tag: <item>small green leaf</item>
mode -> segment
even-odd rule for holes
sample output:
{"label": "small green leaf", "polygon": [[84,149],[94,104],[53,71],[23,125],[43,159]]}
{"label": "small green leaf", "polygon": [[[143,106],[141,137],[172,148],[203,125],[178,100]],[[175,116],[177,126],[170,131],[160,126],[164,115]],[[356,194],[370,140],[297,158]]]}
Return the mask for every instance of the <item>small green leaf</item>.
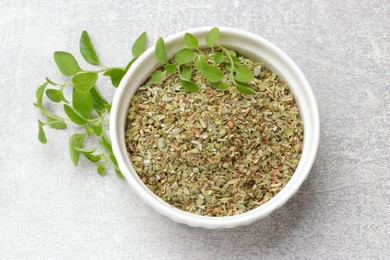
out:
{"label": "small green leaf", "polygon": [[94,125],[90,127],[97,136],[100,136],[101,135],[103,130],[101,126],[95,125]]}
{"label": "small green leaf", "polygon": [[47,116],[47,125],[52,128],[55,129],[66,129],[67,127],[66,123],[64,122],[62,118],[57,118],[49,116]]}
{"label": "small green leaf", "polygon": [[40,86],[38,88],[36,92],[36,96],[37,102],[38,105],[42,105],[42,102],[43,96],[45,92],[46,86],[47,88],[48,83],[46,83],[48,82],[44,83]]}
{"label": "small green leaf", "polygon": [[237,53],[235,51],[231,50],[225,50],[225,51],[230,57],[233,61],[234,62],[240,63],[242,61],[237,57]]}
{"label": "small green leaf", "polygon": [[229,55],[235,57],[237,57],[237,53],[236,52],[232,50],[228,50]]}
{"label": "small green leaf", "polygon": [[165,75],[165,73],[161,71],[158,70],[154,72],[152,76],[152,80],[151,82],[155,84],[159,83],[164,79]]}
{"label": "small green leaf", "polygon": [[211,47],[213,47],[216,43],[219,37],[219,29],[216,27],[214,27],[214,29],[213,27],[207,35],[206,38],[206,44]]}
{"label": "small green leaf", "polygon": [[110,140],[109,140],[107,135],[104,132],[101,139],[101,142],[105,148],[110,152],[108,153],[113,153],[111,144]]}
{"label": "small green leaf", "polygon": [[234,56],[230,56],[233,61],[234,62],[239,63],[242,61],[240,59]]}
{"label": "small green leaf", "polygon": [[199,87],[194,83],[190,81],[182,80],[181,83],[182,87],[188,92],[197,92],[199,89]]}
{"label": "small green leaf", "polygon": [[45,78],[47,82],[48,83],[54,86],[60,86],[61,84],[56,83],[52,81],[52,80],[47,77]]}
{"label": "small green leaf", "polygon": [[157,41],[155,49],[155,54],[157,59],[161,62],[165,64],[168,62],[167,59],[167,53],[164,40],[160,37]]}
{"label": "small green leaf", "polygon": [[192,67],[184,67],[181,72],[180,75],[180,76],[182,80],[191,81],[192,75]]}
{"label": "small green leaf", "polygon": [[236,82],[236,87],[238,91],[244,94],[253,95],[257,93],[251,88],[251,86],[245,83],[241,82]]}
{"label": "small green leaf", "polygon": [[95,163],[101,160],[102,156],[100,155],[95,155],[90,153],[84,152],[82,152],[85,157],[90,161],[94,163]]}
{"label": "small green leaf", "polygon": [[177,68],[175,64],[168,64],[164,66],[165,71],[169,74],[172,74],[176,72],[176,68]]}
{"label": "small green leaf", "polygon": [[54,129],[60,129],[58,130],[66,129],[67,127],[66,123],[62,121],[55,121],[48,123],[49,126]]}
{"label": "small green leaf", "polygon": [[118,163],[113,153],[111,151],[109,154],[109,157],[112,162],[115,166],[118,166]]}
{"label": "small green leaf", "polygon": [[202,57],[197,60],[196,59],[195,66],[198,71],[202,71],[203,69],[208,67],[208,64],[204,57],[202,55]]}
{"label": "small green leaf", "polygon": [[223,77],[223,74],[221,70],[217,67],[213,66],[209,66],[201,70],[201,72],[206,78],[208,80],[211,82],[216,82],[220,81]]}
{"label": "small green leaf", "polygon": [[88,91],[94,86],[97,81],[98,77],[98,74],[93,72],[88,72],[86,73],[81,73],[76,75],[72,78],[72,82],[74,87],[77,91],[83,92],[87,92]]}
{"label": "small green leaf", "polygon": [[43,128],[44,123],[38,120],[39,128],[38,136],[38,140],[43,144],[46,144],[47,143],[47,139]]}
{"label": "small green leaf", "polygon": [[121,68],[114,68],[107,70],[103,75],[105,76],[109,76],[114,87],[118,87],[123,77],[126,73],[126,71]]}
{"label": "small green leaf", "polygon": [[185,64],[190,62],[195,58],[195,54],[189,49],[185,48],[176,53],[174,58],[177,64],[180,65]]}
{"label": "small green leaf", "polygon": [[222,63],[224,60],[225,59],[222,52],[216,52],[214,57],[214,61],[218,64]]}
{"label": "small green leaf", "polygon": [[211,85],[215,88],[221,90],[225,90],[229,87],[228,86],[226,83],[216,82],[215,83],[211,82]]}
{"label": "small green leaf", "polygon": [[105,105],[107,105],[109,104],[107,100],[105,99],[95,85],[90,91],[91,94],[93,99],[93,107],[98,111],[102,111],[106,109]]}
{"label": "small green leaf", "polygon": [[86,127],[86,132],[88,136],[92,136],[94,134],[93,130],[89,127]]}
{"label": "small green leaf", "polygon": [[119,169],[115,169],[115,172],[118,177],[122,179],[124,179],[124,177]]}
{"label": "small green leaf", "polygon": [[81,69],[78,64],[76,60],[73,56],[72,54],[66,52],[56,51],[54,54],[54,59],[61,73],[66,76],[72,76],[77,73],[81,71]]}
{"label": "small green leaf", "polygon": [[106,168],[106,163],[102,163],[98,165],[97,170],[97,171],[99,175],[103,175],[104,172]]}
{"label": "small green leaf", "polygon": [[93,100],[92,96],[90,92],[81,92],[77,90],[73,92],[73,103],[72,103],[74,110],[78,112],[80,115],[86,119],[89,119],[92,111],[93,109]]}
{"label": "small green leaf", "polygon": [[189,33],[186,33],[184,37],[186,44],[190,49],[194,49],[198,48],[198,42],[197,38],[193,35]]}
{"label": "small green leaf", "polygon": [[101,63],[96,53],[89,36],[87,32],[85,31],[83,31],[81,35],[80,42],[80,51],[84,59],[89,63],[93,65],[98,65]]}
{"label": "small green leaf", "polygon": [[104,106],[108,113],[110,113],[112,105],[110,104],[104,104]]}
{"label": "small green leaf", "polygon": [[253,72],[246,67],[245,66],[241,66],[237,68],[236,69],[236,74],[235,76],[236,80],[243,82],[246,82],[254,80],[254,77]]}
{"label": "small green leaf", "polygon": [[88,148],[90,149],[86,148],[74,148],[77,150],[84,153],[89,153],[89,154],[93,153],[98,149],[96,148]]}
{"label": "small green leaf", "polygon": [[71,159],[75,166],[77,166],[79,161],[80,151],[77,150],[77,148],[82,148],[82,146],[84,139],[86,136],[86,134],[74,134],[70,137],[69,142],[69,147]]}
{"label": "small green leaf", "polygon": [[46,92],[46,96],[51,100],[58,103],[62,101],[62,100],[66,100],[63,95],[63,91],[61,90],[51,89],[47,89]]}
{"label": "small green leaf", "polygon": [[127,65],[125,69],[125,72],[127,72],[132,65],[137,59],[138,58],[133,58]]}
{"label": "small green leaf", "polygon": [[66,104],[64,104],[64,110],[67,115],[70,119],[71,121],[78,125],[83,125],[87,123],[87,120],[83,117],[70,106]]}
{"label": "small green leaf", "polygon": [[132,50],[132,54],[137,58],[145,51],[146,47],[146,32],[143,32],[138,38],[133,45]]}

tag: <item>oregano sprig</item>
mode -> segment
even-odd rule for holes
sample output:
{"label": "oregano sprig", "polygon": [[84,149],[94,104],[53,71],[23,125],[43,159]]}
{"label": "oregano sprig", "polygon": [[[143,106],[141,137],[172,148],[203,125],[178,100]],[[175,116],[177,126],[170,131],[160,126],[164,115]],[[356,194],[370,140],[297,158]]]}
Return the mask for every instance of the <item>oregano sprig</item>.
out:
{"label": "oregano sprig", "polygon": [[[164,79],[166,75],[178,71],[181,79],[181,84],[183,89],[188,92],[196,92],[200,89],[192,79],[192,72],[194,68],[205,77],[212,87],[221,90],[225,90],[230,86],[235,86],[238,91],[244,94],[253,95],[256,93],[248,83],[254,80],[253,72],[247,67],[241,64],[241,60],[237,56],[235,52],[218,44],[220,33],[218,28],[214,26],[208,33],[206,37],[206,45],[212,49],[212,55],[207,55],[199,49],[199,40],[193,35],[187,32],[184,36],[184,40],[187,46],[176,53],[170,64],[167,57],[167,52],[164,40],[160,37],[156,44],[155,54],[157,59],[164,64],[163,70],[156,70],[152,76],[152,82],[156,84],[160,83]],[[223,66],[231,73],[225,76],[220,67]],[[217,47],[219,51],[215,51]]]}
{"label": "oregano sprig", "polygon": [[[76,167],[82,154],[88,160],[97,165],[97,173],[104,174],[107,164],[111,162],[117,175],[123,177],[119,169],[117,161],[113,153],[110,141],[107,134],[108,127],[106,118],[110,112],[111,104],[102,95],[97,86],[99,75],[110,77],[113,86],[117,87],[126,72],[134,62],[146,49],[146,32],[142,33],[135,42],[132,48],[132,53],[134,57],[125,67],[107,67],[102,64],[95,50],[87,32],[83,31],[80,38],[80,53],[87,63],[101,67],[96,70],[86,70],[81,67],[74,56],[68,52],[56,51],[54,54],[54,60],[60,72],[65,76],[69,77],[69,80],[64,83],[57,83],[46,77],[46,82],[39,86],[36,92],[36,101],[34,105],[41,113],[46,120],[38,120],[38,140],[43,144],[47,143],[47,139],[44,127],[47,126],[54,129],[66,129],[69,124],[73,124],[78,127],[80,132],[71,135],[69,139],[69,148],[71,160]],[[44,101],[45,96],[52,102],[61,104],[64,111],[65,117],[60,116],[48,110]],[[84,147],[84,143],[87,138],[93,138],[98,139],[98,144],[94,147]],[[64,90],[69,87],[73,90],[70,98],[65,98],[64,94]]]}
{"label": "oregano sprig", "polygon": [[[69,139],[69,149],[72,162],[77,166],[81,155],[97,166],[97,172],[102,175],[105,171],[108,163],[112,164],[117,175],[123,177],[120,171],[107,134],[108,124],[106,117],[110,114],[111,103],[102,95],[97,86],[100,76],[109,77],[113,86],[117,88],[123,77],[135,61],[146,49],[147,37],[145,31],[140,35],[133,45],[131,50],[134,57],[130,61],[125,67],[108,67],[102,64],[95,50],[87,31],[83,31],[80,38],[80,54],[88,64],[99,67],[95,70],[87,70],[81,67],[76,59],[71,53],[60,51],[54,52],[54,59],[59,71],[69,79],[63,83],[57,83],[47,77],[45,81],[36,91],[36,101],[34,105],[41,113],[44,119],[38,121],[38,140],[44,144],[48,141],[44,130],[46,126],[59,130],[66,129],[70,123],[78,128],[79,132],[71,135]],[[187,32],[184,36],[184,40],[187,46],[176,53],[172,60],[168,60],[168,53],[163,38],[158,39],[155,46],[155,56],[163,65],[162,69],[156,70],[152,75],[152,83],[159,84],[168,75],[178,72],[181,81],[181,85],[184,90],[191,93],[199,91],[199,86],[192,80],[194,69],[204,76],[214,89],[225,90],[230,86],[234,87],[243,94],[251,95],[256,94],[249,83],[254,79],[253,73],[249,68],[242,64],[240,59],[234,51],[222,46],[218,42],[220,35],[219,28],[213,27],[206,36],[206,45],[211,48],[211,54],[207,54],[200,49],[199,40],[193,35]],[[59,104],[63,108],[64,116],[58,115],[47,108],[46,102],[51,102]],[[84,143],[87,138],[97,139],[98,143],[93,147],[85,147]],[[64,92],[66,88],[71,88],[71,97],[65,97]],[[222,67],[230,72],[226,75],[222,72]],[[46,95],[47,101],[43,102]]]}

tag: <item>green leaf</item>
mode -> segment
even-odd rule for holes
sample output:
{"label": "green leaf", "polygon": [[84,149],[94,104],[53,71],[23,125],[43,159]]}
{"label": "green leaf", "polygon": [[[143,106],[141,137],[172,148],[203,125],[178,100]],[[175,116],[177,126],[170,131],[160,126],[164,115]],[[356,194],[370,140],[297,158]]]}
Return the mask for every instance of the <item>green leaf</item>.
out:
{"label": "green leaf", "polygon": [[103,175],[104,172],[106,168],[106,163],[102,163],[98,165],[97,170],[97,171],[99,175]]}
{"label": "green leaf", "polygon": [[219,37],[219,29],[216,27],[214,27],[214,29],[213,27],[207,35],[206,38],[206,44],[211,47],[213,47],[216,43]]}
{"label": "green leaf", "polygon": [[126,71],[121,68],[114,68],[107,70],[103,75],[105,76],[109,76],[114,87],[118,87],[123,77],[126,73]]}
{"label": "green leaf", "polygon": [[70,119],[71,121],[78,125],[83,125],[87,123],[87,120],[83,117],[70,106],[66,104],[64,104],[64,110],[67,115]]}
{"label": "green leaf", "polygon": [[181,72],[180,76],[182,80],[191,81],[192,75],[192,67],[184,67]]}
{"label": "green leaf", "polygon": [[246,67],[245,66],[241,66],[237,68],[236,69],[236,73],[235,77],[238,81],[245,82],[251,81],[255,79],[254,78],[253,72]]}
{"label": "green leaf", "polygon": [[49,115],[48,117],[47,115],[47,121],[48,126],[54,129],[66,129],[67,127],[66,123],[60,118],[56,118]]}
{"label": "green leaf", "polygon": [[93,130],[89,127],[86,127],[86,132],[88,136],[92,136],[94,134]]}
{"label": "green leaf", "polygon": [[233,61],[234,62],[239,63],[242,61],[240,59],[234,56],[230,56]]}
{"label": "green leaf", "polygon": [[236,82],[236,87],[238,91],[244,94],[253,95],[257,93],[251,88],[251,86],[245,83],[241,82]]}
{"label": "green leaf", "polygon": [[110,140],[109,140],[107,135],[104,132],[101,139],[101,141],[103,145],[109,152],[109,153],[113,153],[111,144]]}
{"label": "green leaf", "polygon": [[67,101],[63,95],[63,91],[61,90],[51,89],[47,89],[46,92],[46,96],[51,100],[58,103],[64,100],[66,103]]}
{"label": "green leaf", "polygon": [[95,85],[90,91],[91,94],[93,99],[93,107],[98,111],[102,111],[106,109],[105,105],[107,105],[109,104],[107,100],[105,99]]}
{"label": "green leaf", "polygon": [[230,56],[237,57],[237,53],[235,51],[231,50],[227,50]]}
{"label": "green leaf", "polygon": [[197,38],[193,35],[189,33],[186,33],[184,37],[186,44],[190,49],[194,49],[198,48],[198,42]]}
{"label": "green leaf", "polygon": [[100,155],[95,155],[90,153],[84,152],[82,152],[85,157],[90,161],[94,163],[95,163],[101,160],[102,156]]}
{"label": "green leaf", "polygon": [[201,70],[201,72],[206,78],[208,80],[211,82],[216,82],[220,81],[223,77],[223,74],[221,70],[217,67],[213,66],[209,66]]}
{"label": "green leaf", "polygon": [[168,64],[164,66],[165,71],[169,74],[172,74],[176,72],[176,68],[177,68],[175,64]]}
{"label": "green leaf", "polygon": [[182,80],[181,83],[182,87],[188,92],[197,92],[199,89],[199,87],[194,83],[190,81]]}
{"label": "green leaf", "polygon": [[195,54],[189,49],[185,48],[176,53],[174,58],[177,64],[180,65],[185,64],[190,62],[195,58]]}
{"label": "green leaf", "polygon": [[52,81],[52,80],[47,77],[45,78],[47,82],[48,83],[54,86],[60,86],[61,84],[56,83]]}
{"label": "green leaf", "polygon": [[109,157],[112,162],[115,166],[118,166],[118,163],[113,153],[111,151],[109,154]]}
{"label": "green leaf", "polygon": [[72,78],[72,82],[74,87],[77,91],[83,92],[87,92],[88,91],[94,86],[97,81],[98,77],[98,74],[94,72],[88,72],[86,73],[81,73],[76,75]]}
{"label": "green leaf", "polygon": [[86,148],[74,148],[77,150],[84,153],[89,153],[89,154],[93,153],[98,149],[96,148],[88,148],[90,149]]}
{"label": "green leaf", "polygon": [[150,82],[157,84],[155,83],[160,83],[164,78],[165,77],[165,73],[161,71],[158,70],[154,72],[152,76],[152,81]]}
{"label": "green leaf", "polygon": [[47,88],[48,83],[46,82],[39,86],[37,90],[36,91],[36,95],[37,103],[38,105],[42,105],[42,102],[43,96],[45,92],[46,86]]}
{"label": "green leaf", "polygon": [[215,62],[218,64],[222,63],[224,60],[225,59],[223,53],[221,52],[216,52],[214,58]]}
{"label": "green leaf", "polygon": [[216,82],[213,83],[212,81],[211,84],[214,88],[221,90],[225,90],[229,87],[228,86],[226,83]]}
{"label": "green leaf", "polygon": [[238,58],[237,57],[237,53],[235,51],[231,50],[225,50],[225,51],[230,57],[233,61],[234,62],[240,63],[242,61]]}
{"label": "green leaf", "polygon": [[46,144],[47,143],[47,139],[43,128],[44,123],[38,120],[39,128],[38,136],[38,140],[43,144]]}
{"label": "green leaf", "polygon": [[69,142],[69,147],[71,159],[75,166],[77,166],[79,161],[80,151],[76,149],[78,148],[82,148],[83,143],[84,139],[86,136],[86,134],[74,134],[70,137]]}
{"label": "green leaf", "polygon": [[157,41],[155,49],[155,55],[158,60],[163,63],[168,63],[167,58],[167,53],[165,43],[163,39],[163,38],[160,37]]}
{"label": "green leaf", "polygon": [[95,125],[94,125],[90,127],[97,136],[100,136],[101,135],[103,130],[101,126]]}
{"label": "green leaf", "polygon": [[119,169],[115,169],[115,172],[118,177],[122,179],[124,179],[124,177]]}
{"label": "green leaf", "polygon": [[89,119],[93,108],[93,100],[92,96],[90,92],[81,92],[77,90],[73,92],[73,100],[72,104],[75,111],[77,111],[80,115],[86,119]]}
{"label": "green leaf", "polygon": [[208,67],[209,66],[205,58],[206,57],[203,57],[199,58],[199,59],[195,61],[195,66],[198,71],[202,71],[203,69]]}
{"label": "green leaf", "polygon": [[67,127],[66,123],[62,121],[52,121],[54,122],[49,122],[48,124],[51,128],[56,129],[63,130],[61,129],[66,129]]}
{"label": "green leaf", "polygon": [[231,71],[232,65],[231,67],[231,63],[229,63],[225,62],[224,64],[227,70]]}
{"label": "green leaf", "polygon": [[109,112],[107,113],[110,113],[112,105],[110,104],[104,104],[105,109]]}
{"label": "green leaf", "polygon": [[89,36],[87,32],[85,31],[83,31],[81,35],[80,42],[80,50],[81,54],[85,60],[89,63],[93,65],[97,65],[101,64],[101,63],[96,53]]}
{"label": "green leaf", "polygon": [[71,76],[81,71],[81,69],[78,64],[76,60],[73,56],[72,54],[66,52],[56,51],[54,54],[54,59],[61,73],[66,76]]}
{"label": "green leaf", "polygon": [[137,59],[138,58],[133,58],[127,65],[125,69],[125,72],[127,72],[132,65]]}
{"label": "green leaf", "polygon": [[132,50],[132,54],[137,58],[145,51],[146,47],[146,32],[143,32],[138,38],[133,45]]}

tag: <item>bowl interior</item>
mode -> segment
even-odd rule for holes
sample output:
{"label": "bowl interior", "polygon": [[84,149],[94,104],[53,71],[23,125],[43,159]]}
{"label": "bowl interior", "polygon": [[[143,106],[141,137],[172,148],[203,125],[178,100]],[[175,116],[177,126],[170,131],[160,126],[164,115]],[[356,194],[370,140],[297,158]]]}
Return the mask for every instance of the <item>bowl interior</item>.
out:
{"label": "bowl interior", "polygon": [[[298,105],[304,126],[304,133],[303,148],[300,162],[293,176],[284,188],[269,201],[255,209],[239,215],[224,217],[215,217],[201,216],[180,210],[169,205],[147,188],[135,171],[128,157],[125,142],[125,126],[127,114],[131,99],[137,90],[160,64],[154,54],[154,46],[148,49],[132,66],[123,79],[114,97],[110,121],[110,134],[114,152],[121,170],[128,182],[143,199],[158,212],[169,217],[175,221],[193,226],[200,226],[209,228],[232,227],[250,223],[269,214],[274,210],[284,204],[298,189],[309,173],[317,153],[319,137],[319,118],[316,103],[310,87],[304,76],[297,66],[287,55],[274,45],[262,38],[246,32],[229,28],[220,28],[220,35],[219,44],[232,49],[245,56],[263,62],[283,79],[287,81]],[[176,52],[185,47],[184,36],[185,32],[181,32],[165,39],[169,58],[173,57]],[[205,40],[207,33],[211,28],[198,28],[185,31],[191,33],[199,39],[200,47],[206,47]]]}

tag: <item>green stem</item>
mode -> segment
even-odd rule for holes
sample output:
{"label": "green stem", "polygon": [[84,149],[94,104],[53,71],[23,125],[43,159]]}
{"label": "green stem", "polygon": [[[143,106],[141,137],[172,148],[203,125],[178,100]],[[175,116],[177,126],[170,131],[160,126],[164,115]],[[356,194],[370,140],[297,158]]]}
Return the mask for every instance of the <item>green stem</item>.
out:
{"label": "green stem", "polygon": [[112,68],[104,68],[106,69],[98,70],[90,70],[92,71],[86,70],[82,70],[83,72],[90,73],[98,73],[105,72],[110,69]]}
{"label": "green stem", "polygon": [[49,111],[44,107],[40,105],[36,105],[36,107],[44,116],[53,118],[59,121],[64,122],[72,122],[68,119],[67,119],[59,117],[53,113]]}
{"label": "green stem", "polygon": [[228,50],[223,47],[219,45],[219,47],[223,50],[221,51],[225,52],[229,59],[231,63],[230,74],[229,84],[230,83],[231,83],[232,80],[234,80],[234,71],[235,69],[234,62],[231,57],[228,51]]}

